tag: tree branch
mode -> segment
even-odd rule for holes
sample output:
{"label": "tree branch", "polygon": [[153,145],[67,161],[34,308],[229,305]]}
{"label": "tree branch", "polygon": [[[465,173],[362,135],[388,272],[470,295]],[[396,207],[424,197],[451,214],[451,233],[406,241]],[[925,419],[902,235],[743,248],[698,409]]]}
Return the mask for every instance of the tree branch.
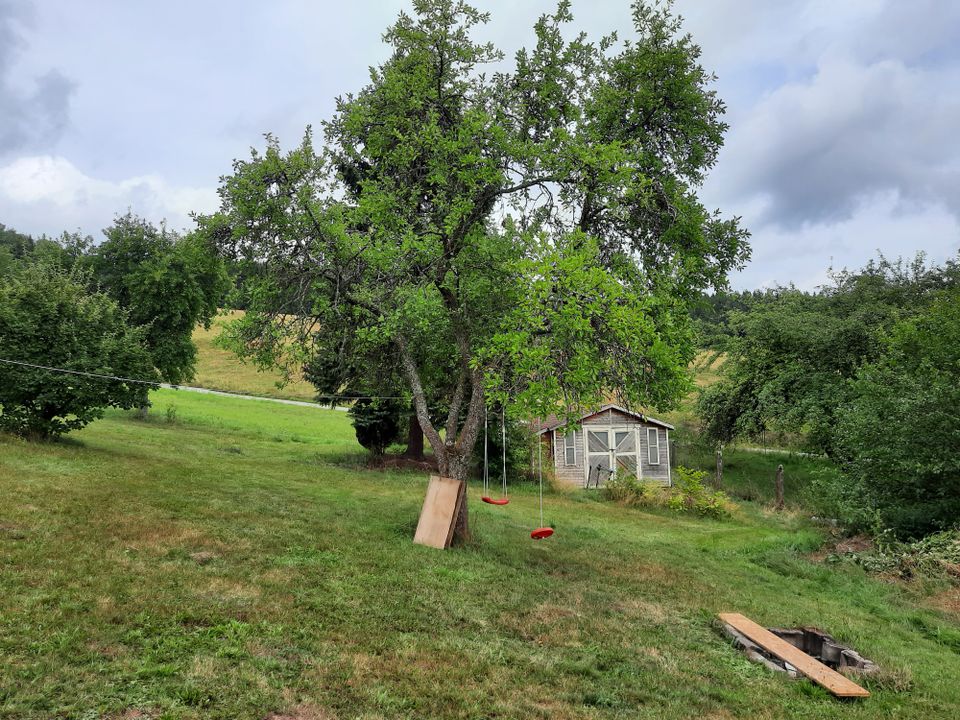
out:
{"label": "tree branch", "polygon": [[403,371],[407,378],[413,397],[415,413],[421,428],[434,450],[442,473],[446,465],[447,452],[436,429],[431,422],[426,396],[418,370],[404,338],[398,335],[396,341],[400,352]]}

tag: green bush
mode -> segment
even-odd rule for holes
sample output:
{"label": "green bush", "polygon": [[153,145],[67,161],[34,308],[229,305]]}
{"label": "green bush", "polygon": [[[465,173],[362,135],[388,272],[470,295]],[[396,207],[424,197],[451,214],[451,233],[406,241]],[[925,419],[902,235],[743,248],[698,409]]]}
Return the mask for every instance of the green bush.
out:
{"label": "green bush", "polygon": [[[131,328],[124,313],[113,300],[100,293],[87,294],[83,280],[59,268],[38,264],[25,268],[19,273],[0,282],[0,357],[7,360],[101,375],[109,375],[156,381],[157,375],[145,343],[144,330]],[[105,407],[133,408],[146,404],[148,391],[152,386],[0,363],[0,429],[22,436],[45,437],[55,436],[81,427],[101,416]]]}
{"label": "green bush", "polygon": [[689,512],[708,517],[720,518],[729,514],[727,508],[730,501],[725,493],[708,488],[704,483],[708,473],[679,466],[673,472],[674,484],[667,504],[672,510]]}
{"label": "green bush", "polygon": [[725,493],[708,488],[704,483],[708,473],[677,466],[673,472],[673,487],[667,488],[631,477],[613,477],[606,483],[604,491],[607,498],[625,505],[643,507],[666,507],[677,512],[687,512],[709,517],[720,518],[727,516],[730,500]]}
{"label": "green bush", "polygon": [[957,439],[960,435],[960,297],[960,289],[945,294],[916,318],[899,323],[885,341],[885,350],[877,362],[863,366],[850,386],[852,399],[839,408],[836,432],[837,456],[842,473],[839,486],[826,488],[826,495],[833,500],[837,516],[848,528],[874,533],[888,529],[903,541],[920,538],[927,534],[956,527],[960,513],[960,455],[957,451]]}
{"label": "green bush", "polygon": [[359,444],[377,456],[382,456],[388,446],[399,440],[402,419],[406,417],[406,405],[395,399],[359,398],[350,409],[349,413]]}
{"label": "green bush", "polygon": [[642,481],[630,476],[622,477],[615,475],[604,484],[604,493],[607,498],[621,504],[632,506],[655,507],[666,505],[665,489],[652,483]]}

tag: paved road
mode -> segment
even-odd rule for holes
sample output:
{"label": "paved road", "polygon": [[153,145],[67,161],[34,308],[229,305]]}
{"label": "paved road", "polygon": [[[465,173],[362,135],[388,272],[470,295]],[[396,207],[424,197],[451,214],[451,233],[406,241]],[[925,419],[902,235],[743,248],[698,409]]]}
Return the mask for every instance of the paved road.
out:
{"label": "paved road", "polygon": [[228,397],[247,400],[257,400],[304,407],[311,407],[319,409],[333,409],[339,411],[346,411],[350,408],[340,406],[336,406],[332,408],[328,405],[312,402],[250,395],[231,392],[214,390],[205,388],[161,383],[160,386],[167,389],[173,389]]}

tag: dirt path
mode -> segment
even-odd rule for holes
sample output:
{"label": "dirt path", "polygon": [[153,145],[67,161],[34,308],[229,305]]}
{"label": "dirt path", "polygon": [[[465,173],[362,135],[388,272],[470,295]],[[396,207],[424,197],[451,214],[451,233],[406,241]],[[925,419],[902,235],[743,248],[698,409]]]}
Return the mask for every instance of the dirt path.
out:
{"label": "dirt path", "polygon": [[160,386],[166,389],[170,389],[229,397],[247,400],[257,400],[304,407],[310,407],[327,410],[332,409],[338,411],[347,411],[349,408],[341,406],[333,406],[312,402],[243,394],[239,393],[190,386],[176,385],[161,383]]}

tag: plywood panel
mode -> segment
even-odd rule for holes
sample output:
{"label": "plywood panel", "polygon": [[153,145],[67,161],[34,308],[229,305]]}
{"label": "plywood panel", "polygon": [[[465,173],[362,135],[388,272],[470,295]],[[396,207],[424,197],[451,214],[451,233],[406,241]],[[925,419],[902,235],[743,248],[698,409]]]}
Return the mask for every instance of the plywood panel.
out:
{"label": "plywood panel", "polygon": [[431,476],[414,539],[415,543],[442,549],[448,548],[452,540],[454,525],[465,484],[456,479]]}
{"label": "plywood panel", "polygon": [[846,677],[828,667],[739,613],[720,613],[719,618],[730,626],[780,659],[793,665],[799,672],[839,697],[868,697],[870,693]]}

